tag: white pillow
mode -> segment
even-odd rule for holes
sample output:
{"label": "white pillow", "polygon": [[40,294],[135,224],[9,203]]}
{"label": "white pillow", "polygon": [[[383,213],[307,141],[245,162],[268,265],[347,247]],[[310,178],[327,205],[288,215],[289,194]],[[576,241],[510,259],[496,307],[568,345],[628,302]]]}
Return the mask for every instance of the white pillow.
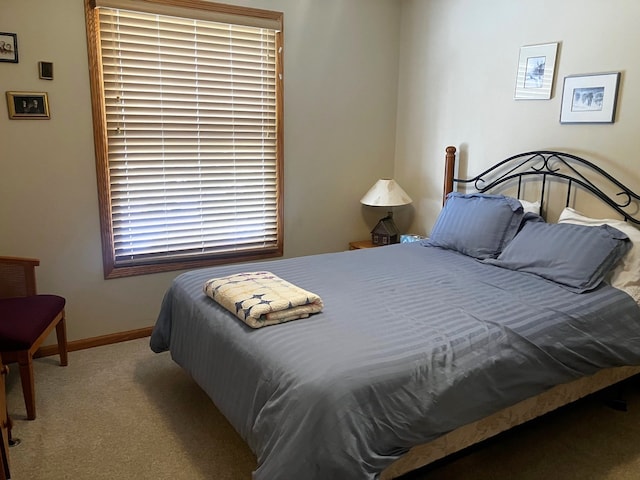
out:
{"label": "white pillow", "polygon": [[533,202],[518,199],[518,201],[522,204],[524,213],[534,213],[538,215],[540,215],[540,211],[541,205],[539,201]]}
{"label": "white pillow", "polygon": [[559,218],[558,223],[569,223],[590,226],[596,226],[607,224],[621,231],[627,235],[632,243],[632,247],[614,269],[608,281],[612,286],[622,290],[629,294],[640,306],[640,230],[629,223],[622,220],[608,219],[596,219],[585,216],[579,212],[568,207],[564,209]]}

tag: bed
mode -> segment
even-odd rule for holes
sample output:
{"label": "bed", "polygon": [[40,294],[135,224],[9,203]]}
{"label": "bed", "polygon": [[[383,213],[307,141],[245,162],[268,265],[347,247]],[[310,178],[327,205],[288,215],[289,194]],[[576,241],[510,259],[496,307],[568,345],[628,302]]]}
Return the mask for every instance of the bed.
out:
{"label": "bed", "polygon": [[[637,195],[591,162],[563,152],[528,152],[510,157],[472,179],[455,179],[455,147],[445,149],[445,204],[428,240],[382,247],[195,270],[178,275],[166,292],[149,344],[154,352],[170,351],[173,360],[192,376],[256,454],[255,480],[348,478],[361,479],[392,479],[640,372],[640,311],[637,288],[638,254],[634,249]],[[323,310],[304,319],[253,329],[202,291],[206,282],[243,272],[268,272],[322,298]],[[590,218],[571,208],[579,191],[586,191],[610,207],[621,220]],[[560,183],[567,195],[559,222],[545,223],[539,214],[547,212],[552,182]],[[551,271],[539,263],[554,255],[554,240],[566,250]],[[566,264],[566,258],[583,250],[594,252],[586,262]],[[498,221],[496,229],[480,228],[472,238],[459,233],[488,225],[486,218]],[[454,185],[473,185],[472,192],[454,191]],[[536,199],[519,198],[525,192],[536,191]],[[516,192],[508,195],[491,192],[507,189]],[[602,258],[592,266],[591,257]],[[582,246],[567,250],[566,244]]]}

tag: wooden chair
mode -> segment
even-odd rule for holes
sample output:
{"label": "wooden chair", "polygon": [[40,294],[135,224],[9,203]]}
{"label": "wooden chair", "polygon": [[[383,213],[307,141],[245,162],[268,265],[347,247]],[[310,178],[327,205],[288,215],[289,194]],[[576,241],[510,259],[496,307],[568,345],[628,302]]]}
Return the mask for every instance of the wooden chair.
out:
{"label": "wooden chair", "polygon": [[12,435],[11,431],[12,427],[12,423],[7,411],[6,401],[5,378],[8,372],[8,367],[0,363],[0,436],[0,480],[8,480],[11,478],[10,469],[10,460],[9,449],[12,439]]}
{"label": "wooden chair", "polygon": [[3,364],[18,363],[28,420],[34,420],[36,415],[34,377],[32,360],[35,353],[55,327],[56,331],[60,364],[65,367],[68,363],[65,318],[65,298],[55,295],[37,294],[35,268],[40,263],[37,259],[0,256],[0,353]]}

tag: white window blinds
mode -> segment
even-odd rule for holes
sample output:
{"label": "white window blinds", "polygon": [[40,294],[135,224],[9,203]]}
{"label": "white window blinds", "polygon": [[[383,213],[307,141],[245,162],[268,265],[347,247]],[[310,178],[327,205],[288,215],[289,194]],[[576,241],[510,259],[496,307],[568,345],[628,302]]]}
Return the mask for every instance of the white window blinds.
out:
{"label": "white window blinds", "polygon": [[277,94],[277,30],[104,7],[99,7],[99,47],[102,69],[112,243],[114,267],[197,257],[281,250]]}

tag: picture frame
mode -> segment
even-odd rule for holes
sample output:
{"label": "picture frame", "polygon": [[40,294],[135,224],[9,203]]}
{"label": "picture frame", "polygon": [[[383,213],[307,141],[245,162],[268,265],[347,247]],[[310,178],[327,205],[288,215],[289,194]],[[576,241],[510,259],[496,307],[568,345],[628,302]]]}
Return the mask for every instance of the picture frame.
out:
{"label": "picture frame", "polygon": [[565,76],[564,80],[560,118],[560,123],[564,124],[577,123],[613,123],[615,120],[618,92],[621,74],[620,72],[602,73]]}
{"label": "picture frame", "polygon": [[53,80],[53,64],[52,62],[48,62],[40,61],[39,63],[38,61],[39,78],[42,79],[49,80]]}
{"label": "picture frame", "polygon": [[50,114],[48,96],[46,92],[27,92],[7,91],[6,94],[9,116],[10,119],[50,119]]}
{"label": "picture frame", "polygon": [[515,92],[514,99],[540,100],[546,100],[551,99],[554,80],[555,68],[558,46],[558,42],[524,46],[520,48]]}
{"label": "picture frame", "polygon": [[0,32],[0,62],[18,63],[18,51],[17,34],[14,33]]}

